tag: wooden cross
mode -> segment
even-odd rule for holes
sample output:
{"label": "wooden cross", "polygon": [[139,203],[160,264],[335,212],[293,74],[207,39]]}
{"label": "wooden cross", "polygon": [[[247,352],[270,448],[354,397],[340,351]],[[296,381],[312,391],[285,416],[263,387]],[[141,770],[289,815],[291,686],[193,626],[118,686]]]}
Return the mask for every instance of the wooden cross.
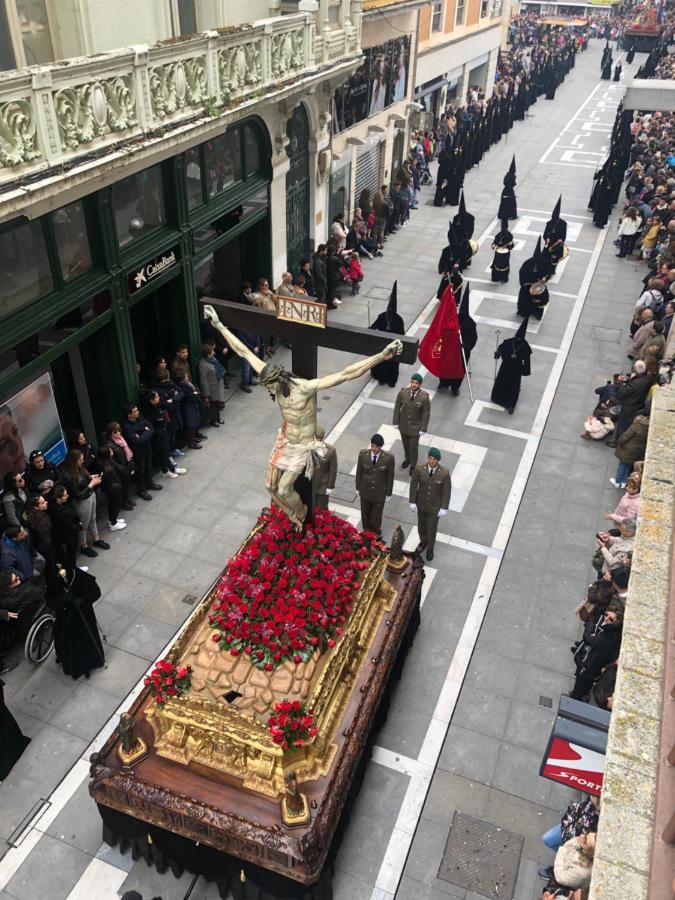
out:
{"label": "wooden cross", "polygon": [[292,343],[292,372],[303,378],[310,379],[317,378],[318,346],[366,356],[371,356],[383,350],[395,336],[403,343],[403,353],[397,358],[401,362],[412,364],[416,362],[419,341],[415,338],[378,331],[342,323],[328,323],[325,329],[279,319],[273,311],[232,301],[201,297],[199,303],[212,305],[225,326],[235,329],[241,329],[265,336],[272,334]]}

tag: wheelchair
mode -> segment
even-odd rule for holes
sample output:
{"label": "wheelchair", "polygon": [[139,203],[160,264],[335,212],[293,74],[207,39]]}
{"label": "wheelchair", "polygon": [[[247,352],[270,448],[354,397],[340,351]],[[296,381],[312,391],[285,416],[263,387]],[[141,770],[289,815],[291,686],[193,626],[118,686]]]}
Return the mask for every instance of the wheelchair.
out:
{"label": "wheelchair", "polygon": [[8,650],[19,640],[23,641],[24,655],[31,664],[38,665],[48,658],[54,648],[54,630],[55,618],[44,601],[38,607],[28,621],[21,621],[21,618],[2,623],[0,627],[0,654]]}

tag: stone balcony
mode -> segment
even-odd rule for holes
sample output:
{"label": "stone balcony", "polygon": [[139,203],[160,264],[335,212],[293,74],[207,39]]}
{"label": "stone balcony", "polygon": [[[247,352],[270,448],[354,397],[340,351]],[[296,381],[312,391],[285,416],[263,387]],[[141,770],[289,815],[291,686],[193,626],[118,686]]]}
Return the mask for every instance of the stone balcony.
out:
{"label": "stone balcony", "polygon": [[653,397],[636,538],[607,750],[601,812],[589,900],[629,897],[633,900],[672,900],[675,874],[675,691],[671,693],[675,681],[675,593],[673,549],[673,526],[675,510],[675,383],[658,390]]}
{"label": "stone balcony", "polygon": [[331,72],[349,74],[349,64],[360,56],[360,30],[357,23],[324,35],[316,29],[316,17],[305,11],[259,21],[250,25],[118,50],[0,74],[0,219],[19,213],[27,195],[86,165],[88,178],[116,155],[138,150],[144,142],[170,139],[174,135],[207,132],[216,118],[228,121],[266,99],[283,99],[290,89],[316,82]]}

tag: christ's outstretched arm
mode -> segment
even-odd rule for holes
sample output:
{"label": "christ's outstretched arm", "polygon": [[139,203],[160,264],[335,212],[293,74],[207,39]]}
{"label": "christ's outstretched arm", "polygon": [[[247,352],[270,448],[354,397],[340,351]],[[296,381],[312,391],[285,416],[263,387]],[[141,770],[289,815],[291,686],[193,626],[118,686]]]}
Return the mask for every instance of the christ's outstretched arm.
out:
{"label": "christ's outstretched arm", "polygon": [[260,374],[265,367],[265,362],[257,356],[225,326],[220,321],[213,307],[209,305],[204,305],[204,316],[209,319],[216,330],[220,332],[227,342],[230,348],[239,356],[245,359],[256,373]]}
{"label": "christ's outstretched arm", "polygon": [[400,340],[394,340],[379,353],[354,363],[340,371],[314,380],[316,385],[316,390],[326,389],[357,378],[369,371],[372,367],[402,353],[403,346]]}

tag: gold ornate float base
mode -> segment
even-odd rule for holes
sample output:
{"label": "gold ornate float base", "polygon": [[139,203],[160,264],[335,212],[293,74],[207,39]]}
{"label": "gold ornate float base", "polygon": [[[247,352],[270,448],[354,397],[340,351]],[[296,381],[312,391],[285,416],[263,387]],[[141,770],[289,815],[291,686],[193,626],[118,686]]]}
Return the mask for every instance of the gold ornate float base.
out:
{"label": "gold ornate float base", "polygon": [[[321,656],[317,654],[299,671],[263,673],[249,664],[247,668],[209,641],[208,615],[213,599],[208,594],[167,655],[172,662],[194,665],[193,688],[178,701],[170,701],[160,709],[145,688],[131,709],[148,752],[129,769],[119,754],[119,738],[114,734],[92,760],[90,792],[99,804],[309,885],[318,879],[375,714],[420,595],[424,569],[419,559],[406,554],[401,571],[392,571],[385,556],[377,557],[365,572],[344,633],[333,648]],[[302,697],[314,712],[318,733],[311,744],[285,754],[272,741],[265,721],[277,699]],[[293,776],[294,790],[288,791],[289,776]]]}

